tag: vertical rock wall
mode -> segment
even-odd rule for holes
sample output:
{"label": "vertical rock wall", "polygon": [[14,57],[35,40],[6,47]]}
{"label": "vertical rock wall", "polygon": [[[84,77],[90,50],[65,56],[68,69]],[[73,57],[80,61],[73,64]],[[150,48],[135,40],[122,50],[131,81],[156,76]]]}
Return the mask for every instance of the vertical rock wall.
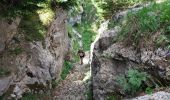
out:
{"label": "vertical rock wall", "polygon": [[[21,40],[18,44],[22,50],[22,52],[16,55],[12,55],[6,51],[6,53],[2,54],[0,60],[1,67],[4,66],[9,66],[6,68],[12,68],[10,76],[13,77],[11,81],[10,84],[15,86],[14,91],[12,96],[18,98],[20,98],[25,91],[27,91],[27,88],[29,88],[28,84],[38,84],[46,86],[47,84],[51,82],[52,79],[59,79],[63,64],[64,60],[64,58],[69,49],[68,46],[68,38],[66,26],[67,14],[67,12],[60,8],[56,10],[56,16],[54,20],[49,27],[49,28],[44,41],[34,41],[30,42],[22,40],[21,38],[23,37],[17,37],[19,41],[20,40]],[[13,36],[13,34],[7,34],[9,33],[4,31],[1,37],[0,38],[6,38],[3,34],[10,36],[6,40],[10,41],[14,41],[14,43],[5,44],[3,44],[7,42],[2,41],[3,39],[0,40],[2,50],[4,49],[3,45],[11,45],[16,44],[15,40],[12,40]],[[13,30],[16,34],[17,29],[16,25]],[[0,27],[0,29],[2,28],[4,27]],[[11,27],[6,27],[9,28]]]}

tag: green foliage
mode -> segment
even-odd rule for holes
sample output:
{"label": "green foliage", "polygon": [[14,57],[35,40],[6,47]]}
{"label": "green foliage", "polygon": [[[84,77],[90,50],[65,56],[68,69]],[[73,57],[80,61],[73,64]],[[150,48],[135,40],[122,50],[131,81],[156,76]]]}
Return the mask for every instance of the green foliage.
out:
{"label": "green foliage", "polygon": [[20,26],[20,27],[24,32],[25,34],[25,38],[27,41],[31,41],[35,40],[36,41],[45,39],[44,38],[44,36],[47,31],[47,27],[45,27],[42,23],[39,18],[39,15],[36,13],[28,15],[27,16],[25,15],[22,20]]}
{"label": "green foliage", "polygon": [[70,62],[66,61],[65,60],[64,64],[61,74],[62,75],[60,75],[62,80],[64,80],[66,78],[73,66]]}
{"label": "green foliage", "polygon": [[[144,42],[148,41],[151,37],[153,35],[161,28],[166,29],[170,24],[168,19],[170,15],[167,11],[169,9],[170,5],[167,3],[169,3],[167,0],[167,2],[159,4],[157,4],[155,3],[147,7],[145,7],[137,12],[136,13],[132,12],[129,12],[127,16],[124,20],[125,20],[122,24],[122,30],[118,35],[118,40],[123,41],[127,42],[125,43],[131,44],[138,47],[140,42]],[[162,40],[158,40],[159,42],[162,41],[166,40],[165,37],[168,38],[167,36],[163,37],[159,37],[163,39]]]}
{"label": "green foliage", "polygon": [[[162,35],[164,34],[161,35],[157,38],[156,43],[157,47],[162,47],[166,45],[167,45],[167,49],[168,48],[170,41],[170,36],[168,35]],[[170,49],[170,48],[169,47],[169,49]]]}
{"label": "green foliage", "polygon": [[5,100],[5,95],[4,93],[1,97],[0,95],[0,100]]}
{"label": "green foliage", "polygon": [[108,95],[107,100],[116,100],[114,96],[109,96]]}
{"label": "green foliage", "polygon": [[113,17],[111,16],[113,15],[117,12],[121,10],[123,10],[129,8],[129,7],[134,5],[135,4],[144,3],[142,2],[154,1],[152,0],[92,0],[95,7],[96,7],[98,14],[98,15],[101,19],[105,19]]}
{"label": "green foliage", "polygon": [[40,8],[37,4],[44,2],[47,2],[47,0],[1,0],[0,3],[1,7],[0,12],[4,14],[1,14],[2,17],[13,17],[17,16],[28,15],[41,8],[41,6]]}
{"label": "green foliage", "polygon": [[61,80],[52,80],[51,85],[52,83],[52,88],[53,88],[57,87]]}
{"label": "green foliage", "polygon": [[42,94],[38,93],[37,94],[31,93],[26,93],[26,95],[25,93],[21,99],[22,100],[52,100],[50,99],[51,97],[49,94],[45,93]]}
{"label": "green foliage", "polygon": [[57,5],[63,8],[64,9],[68,10],[75,6],[77,6],[79,4],[79,0],[56,0]]}
{"label": "green foliage", "polygon": [[25,94],[21,100],[37,100],[38,98],[36,94],[30,93],[26,93],[28,94]]}
{"label": "green foliage", "polygon": [[79,24],[73,28],[76,28],[78,32],[82,35],[83,49],[83,50],[87,51],[90,50],[90,46],[93,41],[94,41],[94,37],[96,34],[97,27],[99,26],[98,23],[99,25],[99,21],[96,15],[96,9],[95,9],[93,4],[92,4],[91,0],[84,0],[83,4],[82,2],[84,12],[83,13],[82,18],[81,22],[82,20],[81,24]]}
{"label": "green foliage", "polygon": [[153,93],[153,89],[151,87],[147,87],[145,91],[145,93],[150,95],[151,94]]}
{"label": "green foliage", "polygon": [[90,88],[85,94],[87,96],[87,100],[93,100],[92,90],[91,92]]}
{"label": "green foliage", "polygon": [[4,68],[0,68],[0,77],[8,75],[11,73],[8,69]]}
{"label": "green foliage", "polygon": [[17,47],[12,50],[10,50],[10,53],[13,54],[17,55],[23,52],[25,50],[21,49],[23,48]]}
{"label": "green foliage", "polygon": [[77,28],[80,33],[81,33],[82,37],[83,46],[83,50],[87,51],[90,50],[91,43],[94,41],[94,38],[93,38],[95,34],[96,34],[92,28],[91,24],[89,23],[83,23],[81,24],[77,27]]}
{"label": "green foliage", "polygon": [[140,89],[141,84],[142,86],[142,81],[146,81],[146,77],[147,77],[146,73],[142,72],[137,71],[139,70],[129,69],[126,76],[119,76],[117,80],[118,82],[122,87],[125,92],[129,94],[133,94]]}
{"label": "green foliage", "polygon": [[54,12],[50,9],[51,0],[1,0],[0,3],[0,5],[2,5],[0,9],[0,12],[4,14],[1,14],[1,17],[9,18],[10,19],[12,17],[20,16],[22,19],[20,23],[20,27],[23,32],[21,33],[25,33],[25,39],[29,41],[39,41],[44,39],[44,36],[47,31],[47,28],[51,22],[54,17]]}

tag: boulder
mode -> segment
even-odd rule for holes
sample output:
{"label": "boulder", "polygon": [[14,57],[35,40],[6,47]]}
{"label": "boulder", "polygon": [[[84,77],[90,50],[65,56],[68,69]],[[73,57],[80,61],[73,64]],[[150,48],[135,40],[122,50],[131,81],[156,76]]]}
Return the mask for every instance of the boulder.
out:
{"label": "boulder", "polygon": [[146,95],[137,97],[136,98],[128,99],[124,99],[127,100],[170,100],[170,93],[162,91],[161,91],[154,93],[150,95]]}
{"label": "boulder", "polygon": [[0,78],[0,96],[2,96],[8,89],[11,84],[12,80],[12,76],[7,76],[9,77],[4,77]]}

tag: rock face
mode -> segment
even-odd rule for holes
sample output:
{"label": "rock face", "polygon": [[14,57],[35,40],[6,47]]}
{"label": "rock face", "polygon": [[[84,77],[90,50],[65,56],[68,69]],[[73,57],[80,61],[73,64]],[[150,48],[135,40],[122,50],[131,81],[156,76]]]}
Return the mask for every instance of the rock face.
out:
{"label": "rock face", "polygon": [[3,78],[0,79],[0,95],[1,95],[5,92],[6,92],[10,85],[12,80],[12,77],[10,75],[9,77]]}
{"label": "rock face", "polygon": [[[22,52],[18,54],[13,56],[8,53],[3,53],[0,62],[1,66],[7,66],[11,69],[11,73],[14,73],[13,78],[13,83],[10,83],[15,86],[14,91],[13,97],[19,98],[23,95],[21,94],[26,91],[29,86],[26,84],[42,84],[45,86],[50,83],[52,79],[58,79],[60,78],[60,74],[64,60],[64,58],[68,50],[68,39],[66,27],[67,12],[61,9],[59,9],[55,12],[57,12],[56,18],[54,20],[51,24],[49,28],[44,41],[32,41],[34,42],[23,41],[19,43],[20,48],[23,48]],[[13,35],[9,35],[11,37],[6,40],[11,40]],[[5,42],[0,40],[0,44]],[[4,32],[4,34],[8,34],[8,32]]]}
{"label": "rock face", "polygon": [[151,95],[147,95],[138,97],[131,99],[125,99],[128,100],[170,100],[170,93],[162,91],[158,92],[157,92]]}
{"label": "rock face", "polygon": [[[144,70],[149,73],[153,79],[157,79],[158,80],[156,84],[160,84],[159,83],[159,82],[163,82],[161,83],[164,87],[170,83],[169,76],[169,72],[170,64],[165,58],[167,51],[161,48],[156,49],[140,48],[140,50],[139,51],[134,48],[135,47],[129,46],[125,46],[123,43],[119,42],[115,42],[113,41],[116,35],[119,32],[116,27],[115,29],[111,30],[107,30],[103,31],[100,35],[100,38],[95,42],[93,52],[91,65],[92,69],[92,73],[93,93],[93,98],[96,100],[104,100],[111,95],[118,95],[123,96],[121,95],[127,95],[123,91],[121,86],[117,83],[116,79],[121,75],[125,75],[126,74],[128,69],[136,69]],[[155,83],[150,82],[153,86]]]}
{"label": "rock face", "polygon": [[17,29],[19,25],[21,19],[18,17],[17,17],[14,19],[9,20],[5,19],[0,20],[0,52],[1,52],[5,49],[5,45],[9,43],[9,42],[17,32]]}

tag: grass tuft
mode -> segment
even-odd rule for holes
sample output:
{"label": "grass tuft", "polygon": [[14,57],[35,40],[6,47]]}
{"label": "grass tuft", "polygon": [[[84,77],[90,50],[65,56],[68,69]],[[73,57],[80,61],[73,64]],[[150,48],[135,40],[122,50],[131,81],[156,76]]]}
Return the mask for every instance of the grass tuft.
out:
{"label": "grass tuft", "polygon": [[[129,12],[126,18],[124,18],[125,22],[121,24],[122,28],[121,32],[118,35],[117,41],[123,41],[127,44],[125,45],[132,45],[138,48],[141,46],[140,43],[145,43],[150,40],[151,40],[152,36],[156,34],[156,32],[160,30],[164,30],[161,34],[163,35],[158,36],[157,39],[158,44],[160,44],[166,41],[165,45],[166,44],[168,44],[170,40],[169,35],[170,37],[170,35],[166,33],[169,33],[170,19],[170,14],[168,13],[169,11],[170,6],[169,1],[164,2],[159,4],[154,3],[147,7],[145,7],[137,12]],[[152,39],[155,43],[156,41]]]}

